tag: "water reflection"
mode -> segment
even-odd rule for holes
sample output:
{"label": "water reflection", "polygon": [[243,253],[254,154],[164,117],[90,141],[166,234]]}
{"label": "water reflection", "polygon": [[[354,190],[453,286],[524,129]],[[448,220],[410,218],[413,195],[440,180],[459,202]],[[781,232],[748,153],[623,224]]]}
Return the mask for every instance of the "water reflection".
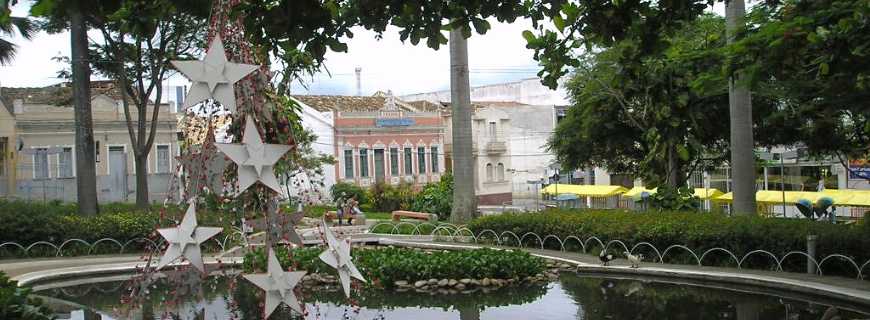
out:
{"label": "water reflection", "polygon": [[[726,290],[639,280],[626,280],[565,274],[555,283],[513,287],[492,291],[481,290],[450,294],[434,294],[411,291],[402,292],[364,289],[358,294],[355,306],[351,306],[338,287],[306,290],[302,293],[309,315],[304,319],[458,319],[462,320],[547,319],[619,320],[638,319],[717,319],[740,320],[772,319],[799,320],[867,319],[869,315],[799,300],[790,300],[772,296]],[[125,310],[130,306],[118,302],[124,287],[116,282],[72,286],[39,291],[61,318],[94,320],[117,319],[262,319],[262,295],[256,287],[233,276],[207,278],[195,285],[203,289],[178,296],[171,278],[159,279],[150,287],[148,297],[136,308]],[[285,308],[276,312],[271,319],[303,319],[302,315],[294,314]]]}

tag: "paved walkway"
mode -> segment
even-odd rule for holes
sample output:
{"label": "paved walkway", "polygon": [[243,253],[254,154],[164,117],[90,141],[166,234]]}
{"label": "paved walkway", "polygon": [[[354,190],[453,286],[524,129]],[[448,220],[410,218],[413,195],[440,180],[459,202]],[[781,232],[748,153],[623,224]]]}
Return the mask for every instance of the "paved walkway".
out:
{"label": "paved walkway", "polygon": [[[615,259],[608,268],[601,266],[597,257],[581,253],[523,248],[521,249],[533,254],[559,260],[571,264],[580,272],[606,274],[610,276],[651,276],[665,277],[672,280],[683,278],[714,283],[727,279],[732,283],[799,292],[808,295],[834,295],[870,309],[870,282],[849,278],[814,275],[810,274],[716,267],[702,267],[695,265],[644,263],[637,269],[629,268],[626,259]],[[0,260],[0,269],[14,279],[26,282],[44,277],[53,278],[86,273],[90,270],[103,269],[116,271],[129,269],[141,262],[139,255],[107,255],[80,257]],[[488,247],[499,249],[519,249],[515,247],[505,247],[447,242],[432,242],[431,237],[423,236],[414,237],[365,234],[356,234],[351,237],[356,242],[377,242],[388,245],[452,249]],[[240,260],[227,256],[222,263],[232,263]],[[206,262],[215,262],[214,258],[206,258]]]}

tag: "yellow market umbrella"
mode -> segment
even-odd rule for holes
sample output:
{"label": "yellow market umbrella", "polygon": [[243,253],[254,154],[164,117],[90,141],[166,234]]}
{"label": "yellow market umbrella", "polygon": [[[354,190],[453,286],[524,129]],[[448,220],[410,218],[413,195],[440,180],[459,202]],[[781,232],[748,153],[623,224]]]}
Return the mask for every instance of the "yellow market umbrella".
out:
{"label": "yellow market umbrella", "polygon": [[622,186],[602,185],[584,185],[562,184],[552,184],[541,190],[541,193],[555,195],[558,190],[558,194],[575,194],[579,196],[600,197],[607,197],[622,194],[628,190]]}

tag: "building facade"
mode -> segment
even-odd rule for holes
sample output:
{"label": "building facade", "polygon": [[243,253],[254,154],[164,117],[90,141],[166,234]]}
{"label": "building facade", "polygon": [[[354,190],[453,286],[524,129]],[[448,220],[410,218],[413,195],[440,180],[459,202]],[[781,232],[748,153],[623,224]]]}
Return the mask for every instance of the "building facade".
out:
{"label": "building facade", "polygon": [[496,205],[509,204],[512,200],[512,180],[513,172],[512,168],[511,145],[509,140],[511,129],[511,120],[508,113],[493,107],[485,107],[476,110],[472,117],[473,141],[472,149],[474,153],[476,178],[474,183],[479,205]]}
{"label": "building facade", "polygon": [[[66,83],[42,88],[0,88],[0,148],[4,156],[3,178],[6,182],[1,190],[3,196],[37,200],[59,200],[69,202],[76,201],[75,128],[71,89]],[[113,84],[107,81],[93,81],[91,102],[94,125],[94,134],[98,200],[102,203],[135,201],[135,172],[133,151],[119,95]],[[175,174],[176,158],[179,151],[176,114],[172,113],[167,104],[161,104],[154,143],[148,158],[149,187],[150,199],[155,202],[161,202],[168,195],[171,177]],[[131,110],[131,117],[137,118],[136,110]]]}
{"label": "building facade", "polygon": [[295,98],[307,105],[322,112],[332,112],[334,121],[334,140],[333,153],[337,161],[334,169],[336,180],[365,187],[381,182],[396,185],[404,182],[420,185],[439,180],[444,171],[444,135],[445,127],[437,104],[428,103],[407,103],[394,98],[390,93],[380,93],[370,97],[354,96],[295,96]]}
{"label": "building facade", "polygon": [[[334,121],[332,112],[322,112],[312,107],[297,99],[293,99],[301,106],[301,112],[300,117],[302,126],[313,133],[318,137],[312,146],[313,151],[319,154],[328,155],[334,155],[335,138],[335,132]],[[329,198],[329,192],[336,181],[336,174],[335,165],[329,164],[323,164],[320,169],[320,174],[315,174],[312,176],[305,174],[293,176],[290,187],[285,189],[290,190],[287,196],[304,198],[307,197],[306,201],[320,202]],[[302,191],[312,191],[308,193]]]}

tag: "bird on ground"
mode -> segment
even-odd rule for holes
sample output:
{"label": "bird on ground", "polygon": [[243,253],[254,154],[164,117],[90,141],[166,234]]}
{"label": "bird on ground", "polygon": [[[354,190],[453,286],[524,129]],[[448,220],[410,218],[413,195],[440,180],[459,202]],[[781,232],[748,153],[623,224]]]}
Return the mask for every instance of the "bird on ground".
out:
{"label": "bird on ground", "polygon": [[638,268],[640,264],[640,263],[643,259],[643,255],[642,254],[634,255],[626,251],[624,254],[631,264],[632,269],[633,268]]}
{"label": "bird on ground", "polygon": [[602,250],[599,255],[599,260],[601,261],[602,265],[603,266],[607,266],[609,262],[613,260],[614,258],[612,254],[607,254],[606,250]]}

